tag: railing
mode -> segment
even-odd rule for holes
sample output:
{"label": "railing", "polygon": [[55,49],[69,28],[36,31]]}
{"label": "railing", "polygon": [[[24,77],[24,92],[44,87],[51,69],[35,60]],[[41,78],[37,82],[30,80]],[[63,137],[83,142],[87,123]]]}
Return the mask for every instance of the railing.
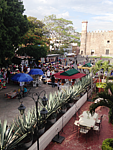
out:
{"label": "railing", "polygon": [[[70,108],[54,125],[52,125],[52,127],[43,134],[39,139],[39,148],[40,150],[44,150],[52,140],[53,139],[55,135],[57,135],[60,130],[61,132],[61,130],[68,122],[72,117],[78,110],[87,100],[87,93],[86,93]],[[37,142],[36,142],[27,150],[37,150]]]}

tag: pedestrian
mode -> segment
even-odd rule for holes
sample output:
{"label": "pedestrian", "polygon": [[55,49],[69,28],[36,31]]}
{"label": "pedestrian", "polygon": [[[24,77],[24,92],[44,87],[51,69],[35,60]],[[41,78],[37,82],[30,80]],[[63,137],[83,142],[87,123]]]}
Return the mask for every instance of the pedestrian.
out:
{"label": "pedestrian", "polygon": [[52,88],[55,87],[55,78],[53,74],[51,78]]}
{"label": "pedestrian", "polygon": [[23,91],[23,96],[24,98],[27,93],[27,88],[28,87],[24,86]]}
{"label": "pedestrian", "polygon": [[9,67],[7,70],[7,83],[9,83],[10,73]]}
{"label": "pedestrian", "polygon": [[77,58],[76,60],[76,66],[77,64]]}
{"label": "pedestrian", "polygon": [[57,85],[59,92],[61,89],[60,84],[61,86],[60,81],[60,79],[58,79]]}
{"label": "pedestrian", "polygon": [[48,68],[47,73],[47,78],[50,78],[50,70]]}

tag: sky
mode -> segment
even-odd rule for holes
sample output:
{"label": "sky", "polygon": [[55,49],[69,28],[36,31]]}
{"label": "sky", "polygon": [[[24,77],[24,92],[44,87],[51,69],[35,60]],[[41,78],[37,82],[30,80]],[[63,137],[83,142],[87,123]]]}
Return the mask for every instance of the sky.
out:
{"label": "sky", "polygon": [[23,1],[23,2],[25,10],[24,14],[28,17],[30,16],[35,17],[39,20],[43,20],[45,16],[48,16],[53,14],[56,15],[57,18],[63,18],[69,20],[73,22],[73,27],[74,27],[76,32],[81,32],[82,30],[82,21],[88,21],[88,32],[95,31],[108,31],[113,30],[113,0],[20,0]]}

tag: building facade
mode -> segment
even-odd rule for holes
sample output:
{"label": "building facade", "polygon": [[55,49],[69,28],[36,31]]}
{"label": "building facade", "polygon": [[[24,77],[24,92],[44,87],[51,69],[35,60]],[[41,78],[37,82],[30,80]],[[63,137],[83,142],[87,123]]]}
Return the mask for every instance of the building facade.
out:
{"label": "building facade", "polygon": [[[79,50],[78,44],[76,43],[70,43],[68,47],[63,49],[65,50],[64,51],[68,52],[69,53],[73,53],[78,54]],[[64,45],[62,43],[62,41],[58,40],[54,40],[52,41],[51,39],[50,44],[50,51],[60,50],[60,46]],[[53,44],[53,45],[52,46],[52,44]]]}
{"label": "building facade", "polygon": [[103,31],[87,32],[87,27],[88,21],[83,21],[82,24],[81,42],[80,50],[80,54],[82,55],[86,55],[91,56],[89,55],[102,56],[113,56],[113,31]]}

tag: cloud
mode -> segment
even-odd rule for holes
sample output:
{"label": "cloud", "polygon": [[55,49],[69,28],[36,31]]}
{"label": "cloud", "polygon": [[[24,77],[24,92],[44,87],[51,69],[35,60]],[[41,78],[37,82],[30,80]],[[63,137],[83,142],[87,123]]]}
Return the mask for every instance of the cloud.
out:
{"label": "cloud", "polygon": [[98,16],[92,18],[96,20],[107,21],[113,21],[113,14],[106,14],[103,16]]}
{"label": "cloud", "polygon": [[101,3],[104,4],[113,5],[113,2],[108,0],[106,0]]}
{"label": "cloud", "polygon": [[70,19],[70,18],[68,10],[67,12],[60,14],[57,15],[57,19],[58,18]]}
{"label": "cloud", "polygon": [[102,22],[104,21],[90,20],[88,23],[88,31],[94,31],[99,30],[104,31],[113,30],[113,26],[111,22],[106,21]]}
{"label": "cloud", "polygon": [[36,18],[41,20],[44,19],[44,16],[48,16],[54,14],[58,17],[56,18],[63,18],[69,20],[71,20],[76,28],[76,30],[82,31],[81,30],[82,24],[80,23],[84,20],[88,20],[90,25],[89,24],[89,28],[90,30],[105,29],[105,23],[108,27],[107,28],[111,27],[111,26],[113,19],[113,1],[111,0],[78,0],[56,0],[33,0],[23,0],[24,6],[26,10],[24,13],[25,14],[28,16],[36,17]]}

